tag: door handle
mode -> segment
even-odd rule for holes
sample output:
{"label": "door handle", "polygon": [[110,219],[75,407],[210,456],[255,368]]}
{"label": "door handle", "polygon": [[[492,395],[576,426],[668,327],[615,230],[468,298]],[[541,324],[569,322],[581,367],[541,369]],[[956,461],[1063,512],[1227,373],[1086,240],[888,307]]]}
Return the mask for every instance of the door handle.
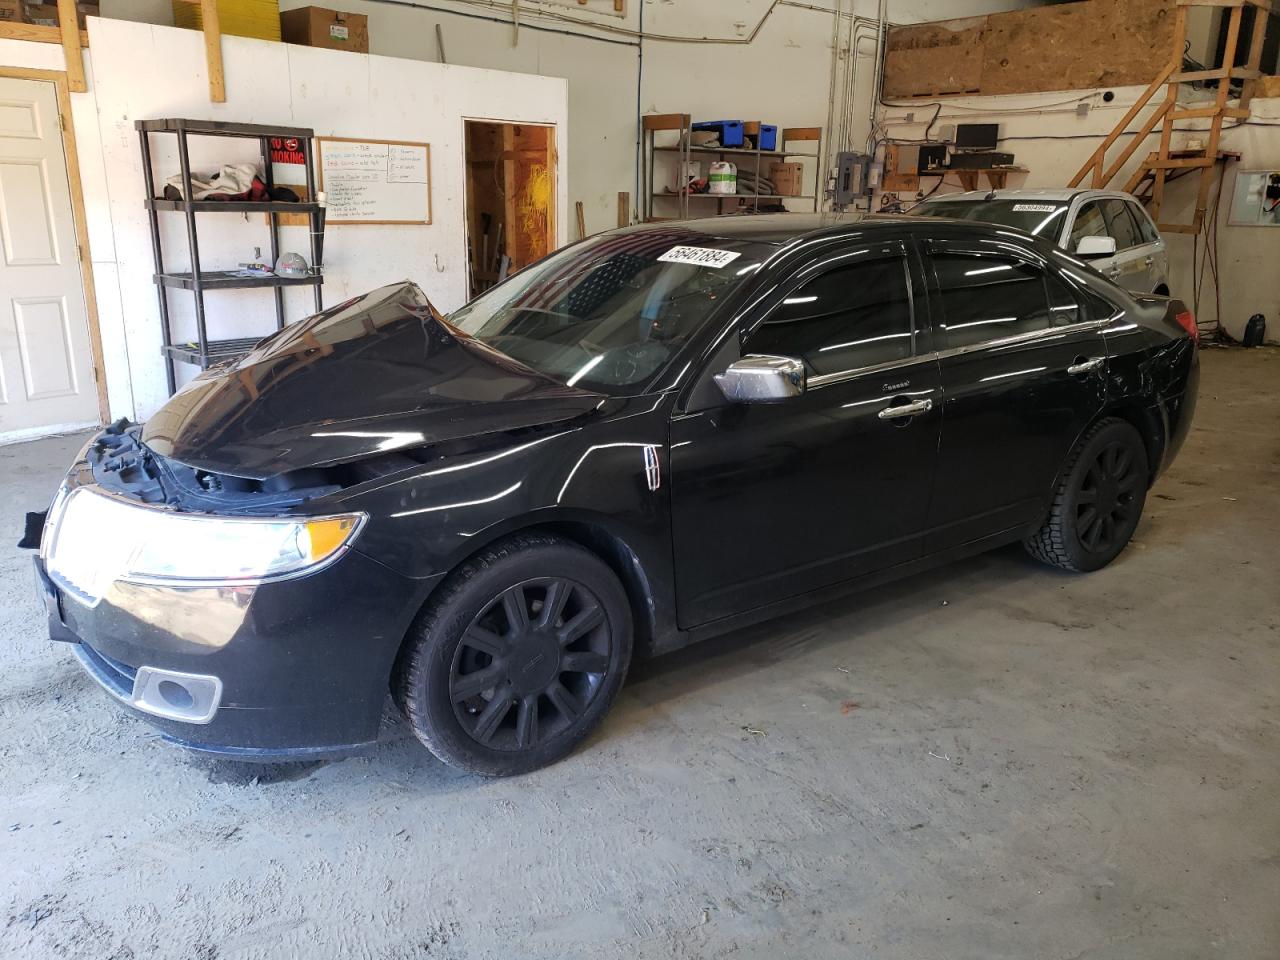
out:
{"label": "door handle", "polygon": [[1105,358],[1100,357],[1086,359],[1078,358],[1077,362],[1067,368],[1067,372],[1072,375],[1081,375],[1090,373],[1102,367],[1105,362]]}
{"label": "door handle", "polygon": [[1123,269],[1118,265],[1114,265],[1107,273],[1107,275],[1112,278],[1115,278],[1121,275]]}
{"label": "door handle", "polygon": [[887,420],[913,417],[931,411],[933,407],[933,400],[926,398],[902,405],[887,407],[878,412],[878,417],[883,420]]}
{"label": "door handle", "polygon": [[1145,263],[1147,267],[1153,266],[1154,262],[1154,256],[1149,256],[1145,259]]}

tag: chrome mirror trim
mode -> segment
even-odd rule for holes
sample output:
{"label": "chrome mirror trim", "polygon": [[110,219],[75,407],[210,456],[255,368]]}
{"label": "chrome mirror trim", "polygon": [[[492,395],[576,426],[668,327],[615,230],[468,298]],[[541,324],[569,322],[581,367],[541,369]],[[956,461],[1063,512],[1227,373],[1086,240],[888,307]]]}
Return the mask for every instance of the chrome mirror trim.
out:
{"label": "chrome mirror trim", "polygon": [[716,384],[727,399],[736,403],[762,403],[775,402],[801,395],[806,389],[806,376],[803,361],[789,357],[765,355],[749,355],[737,361],[722,373],[714,376]]}

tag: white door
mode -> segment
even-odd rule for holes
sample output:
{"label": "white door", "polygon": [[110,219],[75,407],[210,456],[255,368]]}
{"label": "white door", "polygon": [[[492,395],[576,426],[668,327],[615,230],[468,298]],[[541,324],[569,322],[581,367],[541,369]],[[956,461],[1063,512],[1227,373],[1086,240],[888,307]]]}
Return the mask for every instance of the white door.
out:
{"label": "white door", "polygon": [[0,77],[0,443],[97,424],[99,417],[85,304],[55,89],[51,82]]}

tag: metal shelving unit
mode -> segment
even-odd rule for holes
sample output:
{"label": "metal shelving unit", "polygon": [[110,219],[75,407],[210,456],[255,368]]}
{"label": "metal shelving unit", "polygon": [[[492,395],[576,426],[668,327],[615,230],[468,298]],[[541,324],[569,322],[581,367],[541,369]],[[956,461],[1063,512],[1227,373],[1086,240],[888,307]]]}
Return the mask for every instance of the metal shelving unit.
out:
{"label": "metal shelving unit", "polygon": [[[247,354],[262,337],[211,340],[207,328],[204,292],[225,289],[272,288],[274,295],[277,330],[285,325],[283,288],[294,286],[312,286],[316,313],[323,309],[320,235],[323,229],[321,206],[316,202],[172,200],[157,196],[152,160],[150,136],[154,134],[173,134],[176,138],[184,198],[192,195],[188,136],[245,138],[259,140],[265,182],[269,190],[274,186],[270,150],[271,139],[294,139],[303,155],[308,197],[315,197],[313,133],[310,129],[183,119],[136,120],[139,134],[155,267],[153,280],[156,284],[162,323],[162,353],[165,359],[169,390],[172,395],[176,386],[175,362],[185,362],[202,368]],[[313,273],[308,277],[234,276],[234,271],[201,269],[198,240],[198,213],[265,213],[269,234],[272,265],[280,258],[279,214],[308,214],[311,265]],[[181,212],[185,218],[191,268],[190,273],[165,270],[158,215],[162,212]],[[193,292],[197,339],[183,343],[173,343],[167,290],[187,290]]]}
{"label": "metal shelving unit", "polygon": [[[775,150],[697,146],[691,143],[692,136],[691,115],[685,114],[645,115],[643,122],[645,141],[643,177],[646,189],[641,217],[645,221],[689,218],[693,206],[691,201],[717,201],[715,216],[745,210],[758,211],[760,201],[809,201],[817,213],[821,197],[821,128],[784,128],[779,131],[778,143],[783,149]],[[682,171],[695,156],[708,155],[734,162],[741,169],[751,170],[758,178],[768,173],[763,160],[813,160],[813,192],[800,195],[738,193],[734,194],[692,194],[685,191],[657,191],[654,186],[656,162],[658,155],[670,155],[676,162],[678,171]],[[675,217],[655,216],[656,200],[673,201],[678,205]],[[657,144],[657,134],[676,133],[676,144]],[[786,150],[788,143],[804,143],[813,145],[811,150]],[[724,204],[730,201],[738,202],[734,210],[726,210]],[[745,167],[743,161],[754,164]]]}

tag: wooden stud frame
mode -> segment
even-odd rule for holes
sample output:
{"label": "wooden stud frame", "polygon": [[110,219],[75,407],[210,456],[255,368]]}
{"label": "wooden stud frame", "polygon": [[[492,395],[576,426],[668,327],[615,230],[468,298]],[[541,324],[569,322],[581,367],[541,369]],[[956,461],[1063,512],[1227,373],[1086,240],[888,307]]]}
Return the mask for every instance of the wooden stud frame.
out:
{"label": "wooden stud frame", "polygon": [[[220,22],[216,0],[182,0],[200,6],[205,48],[210,97],[211,102],[220,103],[226,102],[225,76],[222,55]],[[59,2],[68,2],[68,0],[59,0]]]}
{"label": "wooden stud frame", "polygon": [[100,419],[104,424],[111,420],[106,383],[104,357],[92,263],[87,236],[87,222],[77,149],[72,119],[68,73],[64,72],[0,66],[0,76],[54,83],[62,136],[66,173],[71,199],[76,245],[85,302],[92,365]]}

